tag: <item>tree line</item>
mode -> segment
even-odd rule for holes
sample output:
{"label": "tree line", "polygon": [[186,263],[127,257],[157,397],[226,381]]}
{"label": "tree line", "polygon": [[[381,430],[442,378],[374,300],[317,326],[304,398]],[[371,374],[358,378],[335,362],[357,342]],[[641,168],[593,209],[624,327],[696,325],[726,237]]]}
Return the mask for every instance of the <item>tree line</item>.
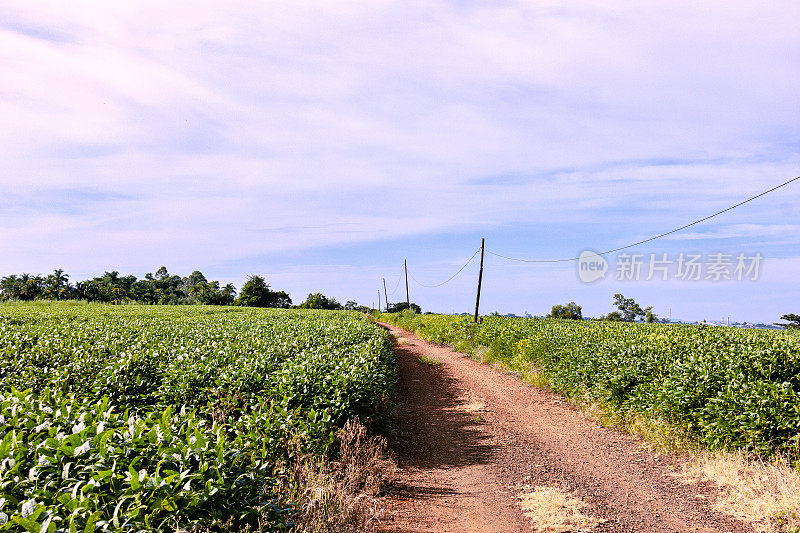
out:
{"label": "tree line", "polygon": [[[650,306],[643,308],[631,298],[627,298],[617,292],[614,296],[614,304],[618,310],[599,316],[597,320],[624,322],[646,322],[651,323],[660,321]],[[551,311],[546,317],[579,320],[583,320],[582,307],[573,301],[563,305],[553,305]],[[787,321],[783,323],[777,322],[773,324],[785,329],[800,330],[800,315],[794,314],[781,315],[781,319]],[[660,322],[669,322],[667,319],[661,319]]]}
{"label": "tree line", "polygon": [[[284,291],[273,291],[263,277],[258,275],[250,275],[239,293],[232,283],[222,285],[217,281],[209,281],[198,269],[186,277],[170,274],[163,265],[154,273],[147,273],[142,280],[133,275],[122,276],[116,271],[106,272],[102,275],[72,284],[68,275],[61,268],[48,275],[13,274],[0,279],[0,300],[30,301],[35,300],[81,300],[113,304],[134,303],[157,305],[204,304],[213,305],[239,305],[253,307],[289,308],[293,306],[292,298]],[[344,306],[337,301],[318,292],[309,294],[305,302],[296,307],[303,308],[369,310],[351,300]]]}
{"label": "tree line", "polygon": [[[631,298],[625,298],[624,295],[618,293],[614,295],[614,304],[618,310],[598,317],[598,320],[625,322],[645,322],[652,323],[660,321],[653,311],[651,306],[643,308]],[[547,317],[579,320],[583,320],[582,311],[582,307],[574,302],[570,302],[564,305],[554,305]]]}

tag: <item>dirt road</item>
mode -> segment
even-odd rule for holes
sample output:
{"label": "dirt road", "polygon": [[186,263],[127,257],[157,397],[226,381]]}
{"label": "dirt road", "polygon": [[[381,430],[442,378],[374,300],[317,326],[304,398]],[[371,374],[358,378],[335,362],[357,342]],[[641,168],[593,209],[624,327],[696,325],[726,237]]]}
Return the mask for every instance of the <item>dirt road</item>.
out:
{"label": "dirt road", "polygon": [[[674,474],[680,468],[680,458],[649,452],[635,438],[598,426],[555,395],[527,385],[512,376],[446,348],[426,343],[412,334],[384,324],[399,340],[396,346],[400,376],[395,430],[389,441],[397,457],[399,474],[388,490],[383,530],[389,532],[495,532],[538,531],[688,532],[692,531],[751,532],[752,527],[714,511],[713,504],[719,490],[708,484],[683,484]],[[546,514],[551,508],[568,510],[560,517]],[[419,361],[420,355],[440,362],[440,366]]]}

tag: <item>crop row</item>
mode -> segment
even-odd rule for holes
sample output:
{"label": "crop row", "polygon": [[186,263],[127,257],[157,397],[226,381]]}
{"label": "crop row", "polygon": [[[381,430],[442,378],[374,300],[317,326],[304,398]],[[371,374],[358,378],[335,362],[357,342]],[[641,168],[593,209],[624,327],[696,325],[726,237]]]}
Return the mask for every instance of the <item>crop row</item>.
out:
{"label": "crop row", "polygon": [[371,425],[382,423],[394,380],[394,359],[387,335],[357,313],[202,307],[171,307],[37,304],[0,305],[0,531],[167,531],[228,524],[234,527],[266,521],[269,529],[289,528],[295,507],[283,485],[295,456],[328,452],[337,427],[354,416]]}
{"label": "crop row", "polygon": [[800,449],[800,335],[795,331],[751,330],[702,326],[487,317],[478,325],[463,317],[402,314],[382,316],[431,341],[451,345],[473,354],[480,351],[516,370],[534,368],[554,391],[584,402],[597,402],[624,416],[637,414],[681,428],[707,448],[742,449],[766,456],[779,452],[797,457]]}

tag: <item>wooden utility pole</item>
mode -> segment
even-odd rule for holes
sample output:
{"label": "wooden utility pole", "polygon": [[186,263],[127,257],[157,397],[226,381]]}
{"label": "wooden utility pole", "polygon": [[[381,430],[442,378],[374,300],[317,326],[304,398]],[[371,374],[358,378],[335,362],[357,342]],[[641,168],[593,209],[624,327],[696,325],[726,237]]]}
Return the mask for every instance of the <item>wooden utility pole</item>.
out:
{"label": "wooden utility pole", "polygon": [[380,291],[379,288],[377,292],[378,294],[378,301],[379,303],[378,308],[379,313],[381,309],[381,300]]}
{"label": "wooden utility pole", "polygon": [[475,307],[474,322],[478,324],[479,308],[480,297],[481,289],[483,268],[484,256],[484,243],[486,239],[482,238],[481,245],[481,254],[479,276],[478,281],[476,303]]}
{"label": "wooden utility pole", "polygon": [[405,279],[407,298],[407,308],[410,309],[410,301],[409,296],[408,281],[407,260],[404,259]]}
{"label": "wooden utility pole", "polygon": [[385,281],[385,278],[383,278],[384,292],[386,309],[387,314],[389,311],[388,302],[388,298]]}

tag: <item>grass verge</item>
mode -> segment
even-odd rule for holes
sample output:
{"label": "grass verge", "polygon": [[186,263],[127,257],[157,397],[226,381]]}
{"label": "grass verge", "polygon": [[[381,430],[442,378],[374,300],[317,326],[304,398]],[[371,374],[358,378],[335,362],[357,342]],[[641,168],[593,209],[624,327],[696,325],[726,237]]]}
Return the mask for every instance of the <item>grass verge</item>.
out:
{"label": "grass verge", "polygon": [[768,533],[800,531],[800,474],[783,459],[779,459],[769,462],[747,457],[739,452],[710,452],[704,451],[694,456],[680,475],[688,482],[703,481],[714,481],[722,490],[722,496],[715,505],[719,510],[743,520],[751,522],[758,531]]}
{"label": "grass verge", "polygon": [[[722,494],[714,506],[721,512],[752,524],[755,529],[762,533],[800,533],[800,473],[787,459],[780,457],[767,461],[741,452],[715,451],[705,450],[694,441],[686,430],[659,419],[636,413],[623,414],[597,401],[583,402],[576,398],[568,398],[574,405],[602,426],[615,428],[642,439],[652,450],[663,453],[676,453],[688,459],[679,475],[686,483],[709,481],[720,487]],[[547,380],[534,369],[522,373],[522,380],[540,388],[546,388]],[[502,369],[510,369],[501,361],[491,361]],[[543,529],[542,531],[563,531],[558,529]]]}
{"label": "grass verge", "polygon": [[339,451],[331,461],[317,456],[307,456],[298,461],[292,476],[300,504],[296,522],[296,531],[341,533],[356,531],[363,532],[376,531],[381,514],[379,495],[383,484],[394,468],[393,462],[387,458],[387,444],[383,437],[369,435],[365,427],[357,421],[350,420],[338,434]]}

